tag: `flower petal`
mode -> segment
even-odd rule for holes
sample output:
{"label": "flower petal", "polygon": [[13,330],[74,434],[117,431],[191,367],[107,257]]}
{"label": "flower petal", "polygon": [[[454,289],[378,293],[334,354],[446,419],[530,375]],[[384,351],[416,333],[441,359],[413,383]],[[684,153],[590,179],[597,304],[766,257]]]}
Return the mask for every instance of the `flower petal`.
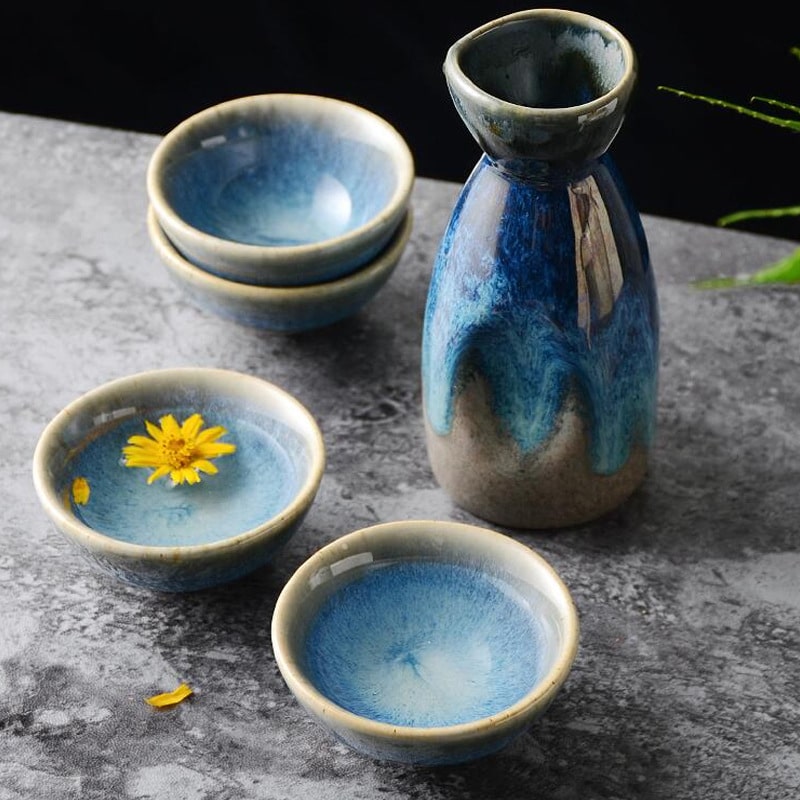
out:
{"label": "flower petal", "polygon": [[170,466],[162,465],[157,467],[153,473],[149,476],[147,481],[148,485],[151,484],[160,478],[170,473]]}
{"label": "flower petal", "polygon": [[162,429],[158,426],[151,422],[146,420],[145,422],[145,426],[148,432],[152,438],[157,442],[161,442],[164,435]]}
{"label": "flower petal", "polygon": [[74,502],[79,505],[84,505],[88,502],[91,492],[89,484],[86,478],[78,476],[72,481],[72,497]]}
{"label": "flower petal", "polygon": [[168,414],[160,418],[162,434],[160,441],[166,438],[181,438],[181,430],[177,422],[172,414]]}
{"label": "flower petal", "polygon": [[[128,446],[135,447],[139,447],[149,449],[157,449],[159,444],[149,437],[138,435],[134,435],[128,438]],[[157,427],[156,430],[160,430]]]}
{"label": "flower petal", "polygon": [[187,467],[182,470],[186,481],[190,485],[198,483],[201,481],[201,477],[193,467]]}
{"label": "flower petal", "polygon": [[212,442],[197,446],[194,451],[198,457],[207,458],[211,458],[235,452],[236,446],[229,443],[222,443]]}
{"label": "flower petal", "polygon": [[177,688],[169,692],[158,694],[145,698],[145,702],[154,707],[159,708],[169,707],[178,704],[193,694],[193,690],[185,683],[181,683]]}
{"label": "flower petal", "polygon": [[196,439],[196,443],[201,444],[215,440],[228,432],[223,426],[215,426],[206,429],[199,434]]}
{"label": "flower petal", "polygon": [[205,473],[210,474],[215,474],[218,472],[218,468],[211,462],[207,460],[203,459],[198,459],[194,461],[192,465],[195,470],[199,470]]}
{"label": "flower petal", "polygon": [[181,436],[187,441],[194,441],[203,425],[203,418],[198,412],[190,416],[183,424],[181,427]]}

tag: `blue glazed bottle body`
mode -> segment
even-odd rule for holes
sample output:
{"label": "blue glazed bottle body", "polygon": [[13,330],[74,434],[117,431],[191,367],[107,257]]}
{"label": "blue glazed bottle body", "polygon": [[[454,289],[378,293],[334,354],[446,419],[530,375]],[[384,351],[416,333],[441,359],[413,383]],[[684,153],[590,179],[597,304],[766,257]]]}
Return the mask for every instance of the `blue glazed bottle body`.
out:
{"label": "blue glazed bottle body", "polygon": [[607,153],[565,176],[550,167],[546,181],[533,161],[530,174],[504,170],[484,154],[460,193],[434,265],[424,320],[422,359],[423,402],[429,454],[435,476],[459,504],[483,518],[512,527],[557,527],[584,522],[609,511],[623,501],[642,481],[655,432],[658,372],[658,303],[648,248],[640,217]]}

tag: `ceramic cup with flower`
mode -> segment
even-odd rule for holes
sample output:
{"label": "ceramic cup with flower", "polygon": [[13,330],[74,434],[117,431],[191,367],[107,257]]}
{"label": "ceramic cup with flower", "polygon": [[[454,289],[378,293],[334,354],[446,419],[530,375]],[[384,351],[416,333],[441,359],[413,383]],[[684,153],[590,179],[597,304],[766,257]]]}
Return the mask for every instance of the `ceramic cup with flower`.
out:
{"label": "ceramic cup with flower", "polygon": [[119,378],[83,394],[59,412],[42,431],[34,456],[33,479],[40,501],[53,523],[95,566],[131,584],[161,591],[183,591],[200,589],[232,581],[267,563],[297,530],[311,506],[322,478],[325,460],[324,442],[314,417],[296,398],[277,386],[254,376],[220,369],[186,367],[151,371]]}

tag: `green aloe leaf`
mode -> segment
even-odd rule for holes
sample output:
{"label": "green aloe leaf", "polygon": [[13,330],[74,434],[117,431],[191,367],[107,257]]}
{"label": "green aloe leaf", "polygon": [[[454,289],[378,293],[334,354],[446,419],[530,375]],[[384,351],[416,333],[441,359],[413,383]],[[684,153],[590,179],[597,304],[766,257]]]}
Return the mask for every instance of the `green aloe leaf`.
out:
{"label": "green aloe leaf", "polygon": [[[794,253],[749,275],[719,278],[699,281],[692,284],[698,288],[723,288],[753,286],[768,284],[800,284],[800,248]],[[682,97],[699,101],[730,110],[773,125],[794,131],[800,131],[800,119],[790,119],[769,114],[735,103],[704,95],[688,92],[667,86],[658,86],[660,90],[666,91]],[[800,205],[780,208],[742,210],[725,215],[718,220],[719,226],[726,226],[747,220],[793,216],[800,216]],[[750,102],[758,102],[800,117],[800,107],[777,99],[760,96],[752,96]],[[790,53],[800,60],[800,47],[791,47]]]}
{"label": "green aloe leaf", "polygon": [[[660,90],[667,91],[682,97],[696,100],[731,110],[773,125],[800,132],[800,120],[792,120],[763,113],[742,105],[699,94],[692,93],[666,86],[658,86]],[[794,108],[780,101],[763,98],[757,98],[776,106]]]}
{"label": "green aloe leaf", "polygon": [[693,284],[696,288],[705,289],[731,288],[775,284],[795,284],[800,283],[800,247],[790,255],[750,275],[718,278],[698,281]]}
{"label": "green aloe leaf", "polygon": [[752,219],[775,218],[791,216],[800,216],[800,206],[792,206],[781,208],[745,210],[731,213],[720,218],[716,223],[721,226],[726,226],[746,220]]}
{"label": "green aloe leaf", "polygon": [[753,96],[750,102],[760,102],[780,108],[791,112],[800,116],[800,107],[794,105],[786,102],[771,98],[759,96]]}

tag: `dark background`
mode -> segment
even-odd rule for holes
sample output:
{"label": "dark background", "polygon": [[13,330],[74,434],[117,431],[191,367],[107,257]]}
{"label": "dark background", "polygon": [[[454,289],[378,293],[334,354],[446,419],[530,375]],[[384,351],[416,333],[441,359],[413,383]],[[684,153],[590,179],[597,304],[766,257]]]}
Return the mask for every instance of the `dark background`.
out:
{"label": "dark background", "polygon": [[[456,114],[446,90],[441,67],[448,45],[471,29],[498,16],[531,7],[514,3],[423,4],[226,2],[206,3],[143,2],[122,4],[95,1],[51,4],[15,2],[0,11],[0,109],[162,134],[195,111],[236,96],[268,92],[318,93],[352,101],[383,115],[403,133],[415,154],[418,175],[464,182],[481,153]],[[641,212],[715,225],[719,216],[742,209],[800,205],[800,138],[796,133],[659,90],[662,84],[747,105],[754,94],[800,105],[800,60],[789,51],[800,44],[800,5],[786,2],[720,4],[724,12],[704,9],[703,3],[631,2],[573,2],[565,7],[594,14],[617,26],[630,40],[639,59],[639,78],[626,121],[611,150]],[[741,223],[736,228],[800,240],[799,218]]]}

